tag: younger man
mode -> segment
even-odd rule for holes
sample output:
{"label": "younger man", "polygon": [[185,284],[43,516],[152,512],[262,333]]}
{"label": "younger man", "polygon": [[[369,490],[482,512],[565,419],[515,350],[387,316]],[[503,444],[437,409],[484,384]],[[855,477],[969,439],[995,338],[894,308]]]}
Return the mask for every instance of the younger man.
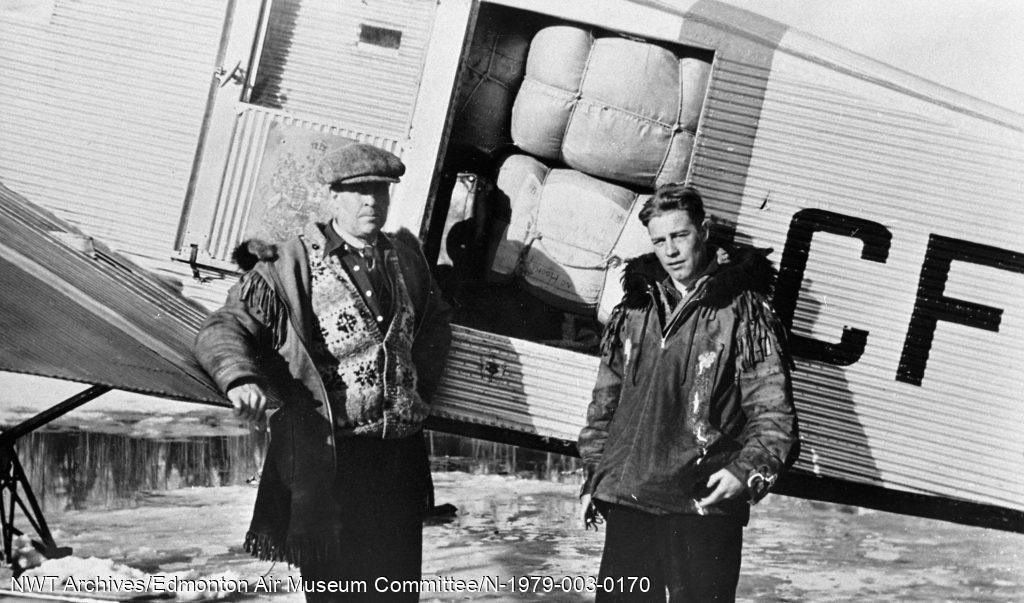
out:
{"label": "younger man", "polygon": [[[599,372],[585,427],[579,436],[579,450],[589,472],[582,496],[585,525],[594,522],[598,511],[608,522],[600,574],[601,584],[632,587],[632,592],[617,590],[599,592],[597,601],[665,600],[666,587],[672,601],[733,601],[739,573],[743,528],[749,517],[748,502],[759,501],[792,460],[797,450],[797,425],[791,394],[788,359],[779,325],[765,297],[771,282],[771,266],[762,255],[752,251],[720,264],[716,250],[708,244],[709,229],[701,197],[693,187],[675,184],[660,187],[639,214],[654,246],[654,253],[629,262],[624,277],[625,295],[606,326]],[[651,589],[643,594],[631,578],[648,577]]]}

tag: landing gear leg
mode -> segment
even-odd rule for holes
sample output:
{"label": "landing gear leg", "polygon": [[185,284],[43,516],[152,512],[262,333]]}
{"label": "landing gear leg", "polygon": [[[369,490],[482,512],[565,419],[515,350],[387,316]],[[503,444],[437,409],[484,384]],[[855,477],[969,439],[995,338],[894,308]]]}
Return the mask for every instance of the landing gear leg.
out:
{"label": "landing gear leg", "polygon": [[32,541],[33,546],[47,558],[57,558],[71,555],[71,548],[56,545],[37,500],[17,455],[15,444],[18,438],[109,391],[109,387],[96,385],[38,414],[11,428],[0,433],[0,536],[2,540],[2,561],[11,565],[17,574],[23,569],[15,566],[12,546],[14,538],[25,534],[15,525],[16,514],[20,512],[31,525],[39,539]]}

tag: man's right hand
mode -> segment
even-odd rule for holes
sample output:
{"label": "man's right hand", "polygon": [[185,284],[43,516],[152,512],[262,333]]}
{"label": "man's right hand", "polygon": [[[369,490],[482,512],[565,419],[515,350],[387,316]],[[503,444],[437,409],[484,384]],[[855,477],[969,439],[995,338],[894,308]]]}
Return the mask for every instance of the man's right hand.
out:
{"label": "man's right hand", "polygon": [[227,395],[237,415],[251,421],[258,421],[262,417],[267,404],[267,398],[262,388],[257,383],[244,383],[233,387],[227,391]]}
{"label": "man's right hand", "polygon": [[580,510],[580,519],[585,530],[589,530],[592,526],[597,531],[599,523],[603,523],[603,521],[594,505],[590,494],[583,494],[580,498],[581,507]]}

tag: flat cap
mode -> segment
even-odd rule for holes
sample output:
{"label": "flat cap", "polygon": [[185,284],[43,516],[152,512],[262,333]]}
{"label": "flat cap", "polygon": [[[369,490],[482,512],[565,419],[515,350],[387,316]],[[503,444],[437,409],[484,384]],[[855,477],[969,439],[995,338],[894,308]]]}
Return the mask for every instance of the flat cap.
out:
{"label": "flat cap", "polygon": [[316,176],[318,181],[328,185],[355,184],[367,182],[398,182],[405,171],[405,166],[396,155],[372,145],[363,143],[354,143],[328,153],[317,167]]}

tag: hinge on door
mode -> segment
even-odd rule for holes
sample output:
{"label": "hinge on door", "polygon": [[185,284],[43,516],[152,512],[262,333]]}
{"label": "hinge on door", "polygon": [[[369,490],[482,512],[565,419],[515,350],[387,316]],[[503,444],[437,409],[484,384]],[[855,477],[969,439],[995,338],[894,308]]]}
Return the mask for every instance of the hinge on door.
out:
{"label": "hinge on door", "polygon": [[191,244],[190,249],[188,263],[192,271],[192,275],[195,281],[201,283],[209,282],[211,279],[208,277],[204,277],[200,274],[198,262],[197,263],[198,255],[198,244]]}
{"label": "hinge on door", "polygon": [[233,82],[240,85],[244,85],[246,81],[246,69],[241,67],[241,61],[238,61],[234,67],[229,72],[222,66],[215,71],[214,76],[218,79],[219,85],[222,88],[230,82]]}

